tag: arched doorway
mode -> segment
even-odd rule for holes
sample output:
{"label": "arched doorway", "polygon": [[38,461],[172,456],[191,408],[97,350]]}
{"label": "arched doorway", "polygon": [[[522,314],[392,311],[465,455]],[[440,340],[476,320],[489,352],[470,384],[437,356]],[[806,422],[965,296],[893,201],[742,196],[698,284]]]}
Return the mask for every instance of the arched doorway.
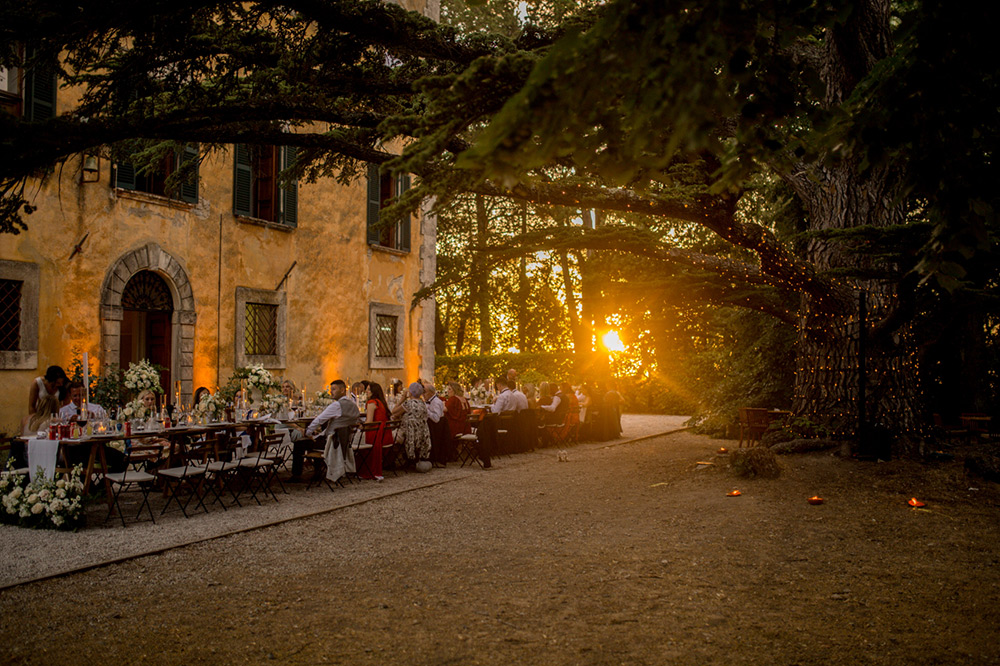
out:
{"label": "arched doorway", "polygon": [[120,331],[120,354],[119,367],[127,368],[129,364],[146,359],[151,363],[162,367],[161,383],[170,402],[173,396],[171,377],[172,346],[171,325],[173,309],[172,297],[169,288],[163,279],[150,270],[142,270],[133,275],[123,289],[121,298],[122,316]]}
{"label": "arched doorway", "polygon": [[[194,342],[196,318],[194,293],[186,271],[179,260],[152,242],[124,254],[108,268],[101,290],[101,364],[127,364],[139,353],[154,362],[152,356],[159,354],[168,361],[158,363],[169,370],[163,386],[168,398],[173,401],[178,380],[180,384],[182,402],[190,402],[193,392]],[[127,329],[131,339],[123,340],[123,328]],[[127,315],[131,320],[126,323],[126,309],[140,313]],[[126,286],[130,294],[125,298]],[[133,277],[139,280],[133,285]]]}

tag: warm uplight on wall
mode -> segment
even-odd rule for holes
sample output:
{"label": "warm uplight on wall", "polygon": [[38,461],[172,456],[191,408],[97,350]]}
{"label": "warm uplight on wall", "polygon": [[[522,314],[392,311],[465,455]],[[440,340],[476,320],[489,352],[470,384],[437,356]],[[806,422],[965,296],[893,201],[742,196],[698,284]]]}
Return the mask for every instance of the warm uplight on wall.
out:
{"label": "warm uplight on wall", "polygon": [[625,347],[619,336],[618,332],[614,331],[609,331],[602,336],[602,342],[606,349],[610,351],[624,351]]}

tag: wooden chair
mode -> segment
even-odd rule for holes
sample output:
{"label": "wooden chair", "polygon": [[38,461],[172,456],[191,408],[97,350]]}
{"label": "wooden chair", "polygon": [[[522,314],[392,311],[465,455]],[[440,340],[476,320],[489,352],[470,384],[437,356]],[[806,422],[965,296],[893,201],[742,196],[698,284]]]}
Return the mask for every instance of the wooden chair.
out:
{"label": "wooden chair", "polygon": [[[376,446],[382,447],[381,443],[386,423],[385,421],[377,421],[379,422],[365,423],[361,424],[358,431],[361,435],[360,440],[354,445],[354,449],[356,464],[358,468],[356,475],[360,477],[362,470],[366,471],[369,477],[376,477],[375,472],[371,465],[371,456]],[[375,444],[367,444],[367,433],[376,433],[373,437]]]}
{"label": "wooden chair", "polygon": [[155,524],[155,520],[149,500],[149,496],[154,487],[157,477],[147,470],[155,468],[161,458],[163,447],[158,444],[135,444],[126,450],[126,469],[121,472],[109,472],[104,476],[113,489],[112,502],[105,520],[105,524],[117,509],[123,527],[127,526],[121,509],[120,498],[122,493],[137,486],[142,493],[142,500],[134,518],[137,520],[145,507],[148,512],[151,520]]}
{"label": "wooden chair", "polygon": [[278,498],[269,485],[276,474],[277,469],[275,459],[270,456],[269,448],[275,444],[280,444],[283,440],[283,434],[264,435],[257,439],[249,454],[238,461],[238,470],[244,480],[244,489],[250,492],[252,499],[260,505],[262,504],[258,495],[261,490],[265,495],[269,494],[276,502]]}
{"label": "wooden chair", "polygon": [[[156,475],[164,484],[164,490],[168,495],[168,499],[162,510],[160,515],[165,514],[172,502],[176,502],[185,517],[190,518],[187,508],[192,500],[198,499],[195,510],[201,508],[207,513],[208,509],[204,502],[204,495],[203,491],[206,475],[206,466],[204,462],[207,456],[214,455],[214,443],[189,442],[191,443],[178,443],[174,453],[178,459],[178,463],[174,466],[156,470]],[[182,503],[179,494],[181,488],[185,486],[190,489],[190,494],[187,500]]]}
{"label": "wooden chair", "polygon": [[742,447],[745,438],[748,447],[754,446],[754,443],[759,444],[762,436],[769,426],[770,418],[767,408],[751,408],[739,407],[740,417],[740,438],[738,447]]}

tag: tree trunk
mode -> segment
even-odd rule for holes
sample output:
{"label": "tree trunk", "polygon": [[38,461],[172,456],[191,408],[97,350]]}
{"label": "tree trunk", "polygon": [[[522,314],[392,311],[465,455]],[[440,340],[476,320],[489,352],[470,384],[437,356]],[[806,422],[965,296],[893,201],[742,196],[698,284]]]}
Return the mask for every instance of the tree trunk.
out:
{"label": "tree trunk", "polygon": [[[883,444],[888,437],[875,424],[893,424],[904,446],[913,440],[917,421],[918,397],[917,370],[906,327],[874,339],[865,334],[865,400],[862,408],[859,392],[861,381],[859,344],[862,334],[857,295],[852,306],[843,306],[834,314],[806,295],[801,303],[796,353],[797,365],[793,410],[830,426],[837,434],[861,437],[860,445]],[[863,226],[885,227],[902,223],[904,212],[898,201],[900,175],[892,165],[860,169],[860,157],[854,156],[834,165],[805,165],[810,177],[786,174],[786,178],[807,207],[810,230],[841,229]],[[826,104],[832,107],[845,100],[876,64],[891,55],[888,0],[871,0],[855,3],[846,21],[827,31],[821,54],[821,75],[827,87]],[[812,239],[807,246],[806,257],[819,271],[874,268],[869,260],[843,250],[836,241]],[[897,305],[895,287],[888,281],[854,279],[846,282],[856,295],[864,290],[868,309],[866,334]],[[863,414],[868,429],[858,422]]]}
{"label": "tree trunk", "polygon": [[[518,290],[517,317],[517,340],[518,348],[521,352],[534,351],[534,341],[529,342],[527,331],[529,314],[528,303],[530,292],[530,286],[527,279],[526,256],[521,256],[519,263]],[[523,237],[527,232],[527,204],[522,202],[521,215],[521,226],[520,231]]]}
{"label": "tree trunk", "polygon": [[[493,344],[493,334],[490,316],[490,295],[488,285],[489,274],[487,264],[482,261],[476,261],[473,266],[473,273],[476,286],[476,300],[479,320],[480,338],[480,354],[487,355],[492,354]],[[482,195],[476,195],[477,244],[481,248],[486,248],[488,244],[488,218],[485,199]]]}

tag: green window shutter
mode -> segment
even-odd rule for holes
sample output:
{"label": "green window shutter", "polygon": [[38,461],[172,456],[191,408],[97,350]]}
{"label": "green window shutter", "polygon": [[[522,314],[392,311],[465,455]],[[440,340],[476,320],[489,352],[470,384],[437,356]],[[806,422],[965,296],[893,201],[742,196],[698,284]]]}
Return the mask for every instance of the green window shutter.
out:
{"label": "green window shutter", "polygon": [[132,190],[136,190],[137,178],[136,169],[132,163],[122,162],[124,163],[117,163],[115,167],[115,177],[114,186],[121,189]]}
{"label": "green window shutter", "polygon": [[24,87],[24,107],[23,114],[27,120],[37,122],[44,121],[52,118],[55,114],[57,87],[58,85],[55,66],[46,64],[37,64],[26,71]]}
{"label": "green window shutter", "polygon": [[380,175],[378,165],[372,164],[368,164],[368,170],[367,193],[367,242],[370,244],[379,244],[380,236],[380,229],[378,225],[380,216],[381,200]]}
{"label": "green window shutter", "polygon": [[[291,181],[281,186],[282,194],[282,217],[281,222],[289,226],[297,227],[297,181]],[[293,146],[284,146],[281,150],[282,155],[281,164],[281,169],[284,170],[292,166],[295,162],[297,155],[297,147]]]}
{"label": "green window shutter", "polygon": [[191,178],[182,183],[180,187],[180,200],[197,205],[199,194],[199,178],[198,165],[199,149],[197,144],[187,144],[182,153],[178,156],[179,160],[179,165],[184,165],[192,161],[195,161],[196,166]]}
{"label": "green window shutter", "polygon": [[249,147],[245,144],[236,144],[234,148],[234,196],[233,211],[235,215],[246,216],[252,216],[252,176],[251,157]]}
{"label": "green window shutter", "polygon": [[[408,212],[399,223],[400,229],[397,235],[398,240],[397,245],[398,249],[406,251],[410,251],[411,241],[411,227],[412,217]],[[397,199],[410,188],[410,174],[401,174],[397,180]]]}

